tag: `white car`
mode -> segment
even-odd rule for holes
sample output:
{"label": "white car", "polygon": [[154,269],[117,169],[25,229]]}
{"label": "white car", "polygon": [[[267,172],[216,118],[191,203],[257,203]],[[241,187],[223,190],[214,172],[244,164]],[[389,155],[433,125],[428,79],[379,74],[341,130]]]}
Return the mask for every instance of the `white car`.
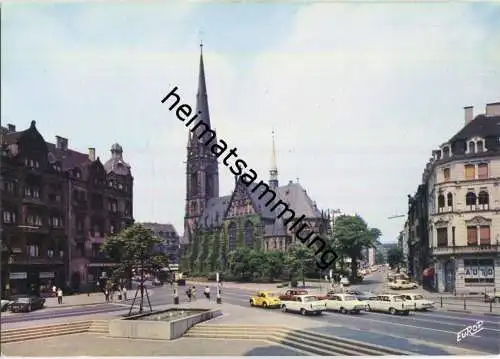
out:
{"label": "white car", "polygon": [[298,312],[303,315],[313,314],[318,315],[322,314],[322,312],[326,310],[326,300],[319,300],[318,297],[311,295],[299,295],[294,297],[290,300],[286,300],[281,302],[281,310],[284,312],[290,311],[293,312]]}
{"label": "white car", "polygon": [[2,311],[7,310],[8,306],[8,305],[12,303],[12,301],[1,299],[0,302],[0,311]]}
{"label": "white car", "polygon": [[434,302],[425,299],[422,295],[418,294],[414,294],[409,293],[405,294],[401,294],[405,300],[407,302],[411,305],[413,305],[415,310],[422,310],[424,311],[430,309],[434,307]]}
{"label": "white car", "polygon": [[344,286],[349,286],[350,284],[350,282],[348,278],[346,277],[342,277],[340,280],[340,284],[342,284]]}
{"label": "white car", "polygon": [[349,313],[353,313],[357,314],[361,312],[360,311],[365,309],[365,304],[359,300],[353,295],[347,294],[334,294],[329,296],[326,302],[326,308],[329,310],[338,311],[345,314]]}
{"label": "white car", "polygon": [[418,284],[417,283],[406,280],[405,280],[398,279],[391,283],[390,283],[389,287],[392,289],[414,289],[418,288]]}
{"label": "white car", "polygon": [[393,314],[397,314],[408,315],[411,310],[414,310],[414,306],[407,303],[402,295],[385,294],[383,295],[379,295],[374,298],[369,299],[366,303],[366,311],[387,312]]}

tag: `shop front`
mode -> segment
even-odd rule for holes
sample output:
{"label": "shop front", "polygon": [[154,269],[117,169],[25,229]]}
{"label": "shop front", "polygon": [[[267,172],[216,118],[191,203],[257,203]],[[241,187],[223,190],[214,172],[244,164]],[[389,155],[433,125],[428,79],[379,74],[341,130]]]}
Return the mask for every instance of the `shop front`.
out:
{"label": "shop front", "polygon": [[465,256],[458,261],[457,291],[470,293],[488,291],[496,287],[498,288],[500,283],[499,279],[500,275],[499,271],[500,267],[499,258],[476,256]]}
{"label": "shop front", "polygon": [[6,283],[6,290],[9,295],[34,294],[43,296],[47,296],[51,295],[53,286],[62,287],[64,286],[64,268],[62,265],[57,267],[51,267],[47,268],[41,267],[33,268],[29,267],[19,268],[18,269],[14,268],[10,269],[8,283]]}

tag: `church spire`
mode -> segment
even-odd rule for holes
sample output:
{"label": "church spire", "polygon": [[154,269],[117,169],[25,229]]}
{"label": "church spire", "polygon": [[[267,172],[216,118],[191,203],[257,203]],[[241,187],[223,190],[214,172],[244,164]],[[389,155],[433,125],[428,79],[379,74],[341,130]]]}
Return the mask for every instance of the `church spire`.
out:
{"label": "church spire", "polygon": [[197,108],[197,112],[201,112],[198,118],[210,127],[211,127],[209,112],[207,93],[204,65],[203,56],[203,43],[200,43],[200,60],[199,71],[198,88],[196,108]]}
{"label": "church spire", "polygon": [[278,177],[278,173],[276,155],[275,140],[274,131],[273,129],[272,136],[272,148],[271,163],[270,172],[269,170],[270,177],[269,184],[271,188],[276,188],[279,186]]}

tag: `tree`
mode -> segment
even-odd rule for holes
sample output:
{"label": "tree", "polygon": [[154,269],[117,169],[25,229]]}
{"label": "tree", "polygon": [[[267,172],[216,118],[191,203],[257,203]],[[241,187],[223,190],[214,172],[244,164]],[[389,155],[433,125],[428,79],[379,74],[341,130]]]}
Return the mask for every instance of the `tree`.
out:
{"label": "tree", "polygon": [[120,281],[129,279],[134,271],[139,270],[141,274],[140,285],[140,301],[139,312],[143,313],[144,297],[144,285],[145,279],[143,271],[147,269],[153,272],[157,272],[163,268],[168,266],[167,256],[159,250],[162,240],[151,231],[140,224],[135,224],[124,229],[116,235],[107,237],[101,247],[101,251],[110,259],[117,264],[113,271],[111,279],[112,283],[119,283]]}
{"label": "tree", "polygon": [[296,244],[286,253],[285,260],[285,266],[288,270],[289,275],[289,279],[292,280],[299,277],[302,281],[304,287],[305,285],[305,274],[308,273],[311,268],[315,268],[316,262],[314,253],[313,249],[300,244]]}
{"label": "tree", "polygon": [[404,258],[402,249],[398,247],[393,247],[388,250],[388,251],[387,255],[388,263],[391,268],[391,269],[396,268],[398,273],[400,270],[400,265],[404,263]]}
{"label": "tree", "polygon": [[375,256],[375,263],[378,264],[382,264],[386,263],[386,259],[383,252],[377,250]]}
{"label": "tree", "polygon": [[377,239],[381,236],[381,232],[376,228],[369,228],[367,224],[362,217],[358,215],[353,216],[343,215],[337,218],[334,225],[334,246],[340,253],[345,255],[351,259],[351,281],[356,281],[358,265],[357,260],[362,258],[362,250],[365,248],[375,247],[379,243]]}

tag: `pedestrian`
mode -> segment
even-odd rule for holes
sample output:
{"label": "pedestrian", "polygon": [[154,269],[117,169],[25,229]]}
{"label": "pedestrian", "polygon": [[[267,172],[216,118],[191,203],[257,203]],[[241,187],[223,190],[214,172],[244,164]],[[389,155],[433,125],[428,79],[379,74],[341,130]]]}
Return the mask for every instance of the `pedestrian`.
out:
{"label": "pedestrian", "polygon": [[191,293],[192,295],[193,300],[196,300],[196,287],[194,286],[193,285]]}
{"label": "pedestrian", "polygon": [[186,290],[186,294],[188,298],[188,301],[191,302],[192,296],[192,290],[193,289],[189,288]]}
{"label": "pedestrian", "polygon": [[204,290],[204,294],[207,299],[210,300],[210,289],[208,285],[207,285]]}
{"label": "pedestrian", "polygon": [[111,288],[110,293],[110,301],[113,302],[114,300],[114,288]]}
{"label": "pedestrian", "polygon": [[52,290],[53,296],[56,297],[57,295],[57,287],[54,285],[53,284]]}
{"label": "pedestrian", "polygon": [[122,290],[123,300],[126,301],[127,299],[127,290],[125,286],[122,288]]}
{"label": "pedestrian", "polygon": [[105,301],[108,302],[109,302],[109,290],[106,288],[104,292],[105,297]]}
{"label": "pedestrian", "polygon": [[57,289],[57,294],[58,304],[62,304],[63,302],[63,292],[61,288]]}

